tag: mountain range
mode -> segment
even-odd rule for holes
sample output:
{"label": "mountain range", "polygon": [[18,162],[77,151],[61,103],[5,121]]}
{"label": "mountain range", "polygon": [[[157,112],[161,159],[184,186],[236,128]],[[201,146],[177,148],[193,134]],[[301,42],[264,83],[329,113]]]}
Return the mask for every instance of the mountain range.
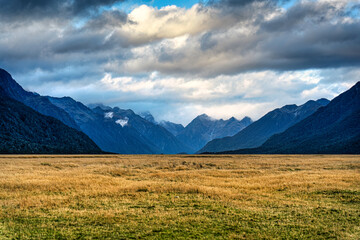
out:
{"label": "mountain range", "polygon": [[46,116],[36,111],[22,103],[8,96],[4,89],[0,86],[0,153],[15,154],[29,154],[33,153],[40,154],[97,154],[102,152],[98,146],[87,136],[83,133],[73,128],[67,126],[60,121],[52,117]]}
{"label": "mountain range", "polygon": [[144,112],[137,114],[131,110],[97,104],[87,106],[69,97],[56,98],[26,91],[4,70],[0,68],[0,153],[51,153],[65,154],[100,153],[145,154],[210,153],[234,153],[238,154],[247,153],[360,153],[360,82],[331,101],[324,99],[309,101],[302,105],[287,105],[269,112],[254,123],[248,116],[240,120],[233,117],[227,120],[211,118],[205,114],[199,115],[186,126],[168,121],[157,122],[150,112]]}
{"label": "mountain range", "polygon": [[212,118],[205,114],[203,114],[198,116],[193,120],[176,136],[180,141],[185,142],[192,147],[197,150],[201,149],[205,144],[214,139],[223,137],[228,136],[232,136],[240,131],[252,123],[252,120],[248,117],[243,118],[242,120],[238,120],[233,117],[227,120],[222,119],[218,120]]}
{"label": "mountain range", "polygon": [[326,106],[321,108],[313,114],[281,133],[273,136],[261,146],[259,148],[238,150],[231,153],[262,153],[271,154],[275,153],[290,154],[360,154],[360,81],[352,88],[336,97]]}
{"label": "mountain range", "polygon": [[174,135],[181,142],[187,145],[191,150],[187,152],[193,153],[198,150],[210,141],[216,138],[220,138],[228,136],[232,136],[240,131],[253,122],[249,117],[245,117],[241,120],[238,120],[234,117],[232,117],[227,120],[220,119],[216,119],[212,118],[205,114],[200,115],[195,118],[185,127],[181,124],[174,123],[169,121],[164,121],[156,122],[155,118],[147,111],[139,114],[145,119],[164,128]]}
{"label": "mountain range", "polygon": [[162,121],[158,124],[168,130],[170,132],[175,136],[179,135],[179,133],[183,131],[185,128],[182,124],[178,124],[168,121]]}
{"label": "mountain range", "polygon": [[175,154],[183,152],[184,153],[190,153],[195,151],[181,142],[172,134],[167,130],[161,126],[156,123],[152,115],[148,113],[149,120],[146,119],[136,114],[131,110],[127,110],[121,109],[117,107],[113,108],[108,108],[104,109],[100,107],[95,107],[93,111],[103,116],[109,120],[109,121],[113,121],[124,128],[132,129],[136,131],[139,136],[152,148],[153,153]]}
{"label": "mountain range", "polygon": [[[191,127],[191,123],[186,129],[180,124],[168,122],[156,122],[150,112],[144,112],[140,114],[136,114],[131,110],[126,110],[115,107],[114,108],[100,104],[87,106],[69,97],[56,98],[49,96],[42,96],[36,93],[25,91],[5,70],[0,69],[0,85],[3,89],[3,94],[16,101],[25,105],[41,114],[57,119],[70,128],[84,133],[104,151],[108,152],[128,154],[159,154],[194,153],[198,148],[187,141],[183,141],[175,136]],[[230,134],[237,132],[236,124],[237,120],[231,119],[232,124],[223,124],[223,131],[219,129],[215,131]],[[227,122],[220,119],[219,122]],[[214,131],[214,129],[208,129],[208,131]],[[218,134],[213,136],[219,136],[219,132]]]}
{"label": "mountain range", "polygon": [[78,102],[69,97],[57,98],[51,97],[47,97],[52,104],[63,110],[72,117],[72,118],[83,132],[89,136],[101,149],[107,152],[130,154],[130,153],[137,154],[151,154],[156,153],[155,146],[148,144],[145,140],[141,138],[139,133],[134,129],[130,127],[117,124],[114,119],[106,117],[103,113],[97,113],[80,102]]}
{"label": "mountain range", "polygon": [[1,85],[0,85],[3,89],[7,96],[20,102],[30,107],[40,113],[44,115],[53,117],[59,120],[70,127],[74,128],[79,130],[79,128],[71,117],[63,110],[57,107],[50,102],[47,98],[40,95],[36,93],[26,91],[13,79],[9,73],[4,70],[0,68],[0,81]]}
{"label": "mountain range", "polygon": [[232,137],[228,137],[214,140],[209,142],[198,152],[220,152],[246,148],[254,148],[261,145],[273,135],[282,132],[315,112],[321,107],[328,104],[330,100],[324,99],[320,99],[316,101],[311,100],[300,106],[294,105],[287,105],[271,111]]}

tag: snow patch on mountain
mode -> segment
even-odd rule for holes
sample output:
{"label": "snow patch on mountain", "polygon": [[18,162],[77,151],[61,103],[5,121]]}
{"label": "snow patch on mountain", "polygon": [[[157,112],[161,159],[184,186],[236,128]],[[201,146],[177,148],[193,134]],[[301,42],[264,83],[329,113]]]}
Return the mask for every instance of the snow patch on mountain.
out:
{"label": "snow patch on mountain", "polygon": [[113,118],[114,113],[112,112],[106,112],[105,114],[105,118],[109,118],[109,119]]}
{"label": "snow patch on mountain", "polygon": [[130,120],[126,117],[123,119],[119,119],[115,121],[115,122],[123,127],[128,125],[128,120]]}

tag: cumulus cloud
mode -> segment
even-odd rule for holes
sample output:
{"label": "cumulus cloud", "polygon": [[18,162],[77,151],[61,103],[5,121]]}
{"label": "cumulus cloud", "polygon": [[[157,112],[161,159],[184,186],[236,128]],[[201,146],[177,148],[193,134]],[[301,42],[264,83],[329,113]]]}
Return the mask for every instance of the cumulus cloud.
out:
{"label": "cumulus cloud", "polygon": [[[106,103],[110,105],[130,106],[139,112],[150,108],[158,119],[181,119],[182,123],[186,124],[194,117],[203,112],[216,118],[227,118],[233,115],[239,118],[248,115],[256,120],[268,111],[287,104],[301,104],[311,99],[327,98],[331,99],[360,79],[360,74],[344,83],[340,82],[327,83],[325,74],[320,70],[307,70],[305,71],[289,71],[285,72],[263,71],[245,73],[229,76],[224,75],[213,78],[198,78],[168,77],[155,74],[155,79],[149,76],[141,78],[127,77],[114,77],[110,74],[105,75],[97,89],[104,89],[118,93],[117,97],[115,96]],[[348,76],[356,76],[358,69],[330,70],[333,77],[341,75],[341,72],[348,72]],[[163,105],[159,110],[156,105]]]}
{"label": "cumulus cloud", "polygon": [[360,21],[358,1],[346,0],[299,0],[285,8],[281,5],[286,1],[264,0],[214,0],[205,4],[199,3],[187,9],[174,6],[159,8],[144,5],[136,6],[126,14],[116,6],[125,0],[70,0],[62,1],[24,0],[0,1],[0,66],[8,70],[27,88],[48,95],[69,95],[87,103],[102,101],[113,106],[119,104],[123,107],[133,107],[140,111],[153,110],[158,118],[176,119],[182,113],[184,121],[203,111],[215,117],[229,113],[240,117],[249,115],[255,118],[274,107],[289,103],[301,103],[311,98],[326,97],[331,98],[358,80],[360,59]]}
{"label": "cumulus cloud", "polygon": [[108,73],[100,77],[101,82],[81,81],[76,80],[65,83],[51,82],[40,85],[33,85],[28,89],[35,90],[44,95],[61,96],[71,96],[85,104],[100,102],[113,107],[130,108],[139,113],[149,109],[158,120],[169,120],[186,124],[199,114],[206,113],[215,118],[228,118],[232,116],[239,118],[247,116],[257,119],[270,110],[288,104],[301,104],[311,99],[326,98],[331,99],[351,86],[357,81],[360,81],[360,76],[358,68],[342,68],[338,69],[295,71],[278,72],[272,71],[262,71],[243,73],[231,76],[224,75],[212,78],[171,77],[154,72],[142,77],[126,76],[114,76]]}
{"label": "cumulus cloud", "polygon": [[100,85],[106,89],[134,95],[139,94],[145,101],[147,98],[160,99],[169,102],[188,102],[206,104],[210,103],[229,102],[236,102],[240,100],[251,101],[254,99],[261,99],[264,101],[273,101],[275,93],[281,100],[281,94],[286,95],[287,101],[291,95],[293,99],[297,99],[301,96],[303,89],[311,89],[321,81],[322,77],[319,70],[308,70],[300,72],[286,72],[282,73],[271,71],[261,71],[248,73],[244,73],[231,76],[223,75],[212,78],[193,78],[175,77],[157,76],[154,78],[147,76],[141,78],[131,77],[113,77],[108,72],[101,80]]}
{"label": "cumulus cloud", "polygon": [[[10,29],[3,24],[4,31],[0,35],[0,45],[4,46],[0,62],[10,59],[21,60],[29,58],[41,67],[49,67],[49,62],[55,65],[71,61],[75,64],[89,58],[103,70],[112,71],[123,74],[142,74],[155,71],[168,74],[181,75],[215,76],[257,70],[292,70],[314,68],[327,68],[360,65],[360,22],[358,18],[348,16],[347,11],[357,6],[350,1],[334,1],[328,0],[314,1],[306,0],[300,1],[287,10],[280,7],[272,1],[232,1],[226,0],[206,5],[196,4],[190,9],[169,6],[159,9],[144,5],[139,6],[127,14],[116,9],[107,10],[88,18],[82,26],[76,28],[73,21],[38,21],[16,25]],[[61,9],[64,4],[76,9],[85,4],[81,1],[66,1],[59,6],[58,1],[50,1],[41,8],[40,1],[31,1],[26,9],[46,9],[46,5]],[[91,1],[84,9],[96,9],[100,6],[111,5],[116,0],[104,0],[102,1]],[[234,13],[226,14],[230,5]],[[21,40],[25,38],[29,39],[25,44]],[[13,3],[21,4],[19,0]]]}
{"label": "cumulus cloud", "polygon": [[[186,74],[208,76],[214,76],[222,74],[235,74],[240,72],[266,69],[277,70],[292,70],[314,68],[324,68],[360,65],[360,23],[358,19],[348,19],[344,14],[348,6],[347,2],[311,1],[302,1],[287,10],[277,8],[273,5],[265,4],[265,1],[249,1],[249,3],[239,11],[246,9],[246,18],[229,15],[223,15],[221,11],[215,10],[211,7],[205,12],[205,16],[212,16],[212,21],[226,24],[218,29],[211,22],[203,21],[200,29],[195,28],[189,29],[178,27],[176,33],[157,26],[157,21],[166,22],[166,18],[171,18],[173,23],[181,24],[184,20],[178,18],[178,13],[187,18],[187,22],[193,22],[190,17],[173,7],[173,12],[167,12],[165,19],[162,15],[159,19],[153,12],[154,19],[147,21],[148,17],[144,18],[146,23],[154,23],[155,28],[151,28],[139,21],[137,25],[133,25],[132,33],[139,31],[143,33],[142,41],[150,41],[157,37],[163,40],[132,48],[133,58],[116,66],[119,71],[127,71],[131,73],[157,71],[169,74]],[[185,33],[181,31],[186,29]]]}

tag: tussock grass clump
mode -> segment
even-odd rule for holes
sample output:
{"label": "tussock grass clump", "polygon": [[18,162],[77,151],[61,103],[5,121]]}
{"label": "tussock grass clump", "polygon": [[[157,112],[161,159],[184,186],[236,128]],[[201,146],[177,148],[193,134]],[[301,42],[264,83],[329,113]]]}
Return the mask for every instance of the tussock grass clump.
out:
{"label": "tussock grass clump", "polygon": [[206,156],[177,155],[171,156],[162,155],[136,156],[123,155],[85,156],[45,156],[41,155],[7,156],[2,155],[0,159],[0,239],[136,239],[140,238],[153,239],[314,239],[360,239],[360,156],[292,155]]}

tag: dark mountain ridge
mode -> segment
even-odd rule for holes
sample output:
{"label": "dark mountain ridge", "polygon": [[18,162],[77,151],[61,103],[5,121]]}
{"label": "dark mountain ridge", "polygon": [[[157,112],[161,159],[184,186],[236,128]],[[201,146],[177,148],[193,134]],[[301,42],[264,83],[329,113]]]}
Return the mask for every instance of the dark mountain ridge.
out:
{"label": "dark mountain ridge", "polygon": [[220,152],[246,148],[254,148],[260,146],[273,135],[284,131],[291,126],[312,114],[318,109],[330,102],[326,99],[320,99],[316,101],[311,100],[302,105],[298,106],[294,104],[292,105],[286,105],[271,111],[232,137],[227,137],[220,139],[216,139],[210,142],[198,152]]}
{"label": "dark mountain ridge", "polygon": [[235,134],[243,129],[253,122],[250,118],[246,117],[241,120],[240,121],[233,117],[227,120],[219,119],[221,120],[214,119],[205,114],[203,114],[198,116],[187,125],[184,130],[179,133],[177,137],[180,141],[185,142],[189,145],[196,149],[201,149],[205,144],[214,139],[226,136],[231,136]]}
{"label": "dark mountain ridge", "polygon": [[[130,154],[176,153],[193,151],[180,142],[169,132],[164,128],[148,121],[135,114],[130,109],[129,114],[129,123],[124,124],[118,119],[113,119],[104,115],[106,110],[113,110],[112,108],[103,106],[102,113],[97,112],[69,97],[57,98],[46,96],[41,96],[35,93],[25,91],[5,70],[0,69],[1,86],[5,89],[3,91],[10,97],[20,102],[45,115],[53,117],[59,120],[70,127],[82,131],[86,134],[102,149],[107,152]],[[113,115],[125,113],[116,107],[117,113],[112,113]]]}
{"label": "dark mountain ridge", "polygon": [[116,107],[110,109],[104,110],[101,108],[95,108],[94,111],[105,116],[107,115],[110,116],[111,114],[111,119],[119,124],[123,124],[125,128],[126,127],[132,128],[136,130],[149,145],[155,146],[155,153],[174,154],[184,152],[189,153],[195,151],[181,142],[172,134],[167,130],[161,126],[157,124],[151,114],[149,113],[146,114],[146,119],[143,117],[134,113],[132,110],[126,110]]}
{"label": "dark mountain ridge", "polygon": [[176,136],[182,131],[185,129],[183,125],[182,124],[178,124],[168,121],[162,121],[158,124],[163,127],[173,134],[175,136]]}
{"label": "dark mountain ridge", "polygon": [[46,116],[38,112],[18,101],[8,96],[6,91],[0,87],[0,153],[4,154],[98,154],[103,153],[97,145],[87,136],[83,133],[67,126],[60,121],[52,117]]}
{"label": "dark mountain ridge", "polygon": [[80,130],[72,118],[63,110],[55,106],[45,97],[39,95],[39,94],[26,91],[14,80],[10,74],[3,69],[0,68],[0,85],[3,89],[6,94],[11,98],[23,103],[24,104],[44,115],[53,117],[59,120],[70,127],[75,129]]}
{"label": "dark mountain ridge", "polygon": [[261,147],[252,149],[244,149],[228,152],[226,153],[243,154],[250,154],[254,153],[269,154],[342,154],[360,154],[360,81],[350,89],[332,100],[327,106],[319,108],[316,112],[283,132],[275,135],[265,142]]}
{"label": "dark mountain ridge", "polygon": [[153,154],[157,152],[156,146],[151,146],[142,139],[139,134],[134,128],[124,127],[118,124],[110,118],[108,118],[102,114],[92,110],[80,102],[78,102],[69,97],[58,98],[52,97],[47,97],[51,103],[67,112],[74,120],[81,130],[85,133],[103,150],[109,152],[128,154]]}

